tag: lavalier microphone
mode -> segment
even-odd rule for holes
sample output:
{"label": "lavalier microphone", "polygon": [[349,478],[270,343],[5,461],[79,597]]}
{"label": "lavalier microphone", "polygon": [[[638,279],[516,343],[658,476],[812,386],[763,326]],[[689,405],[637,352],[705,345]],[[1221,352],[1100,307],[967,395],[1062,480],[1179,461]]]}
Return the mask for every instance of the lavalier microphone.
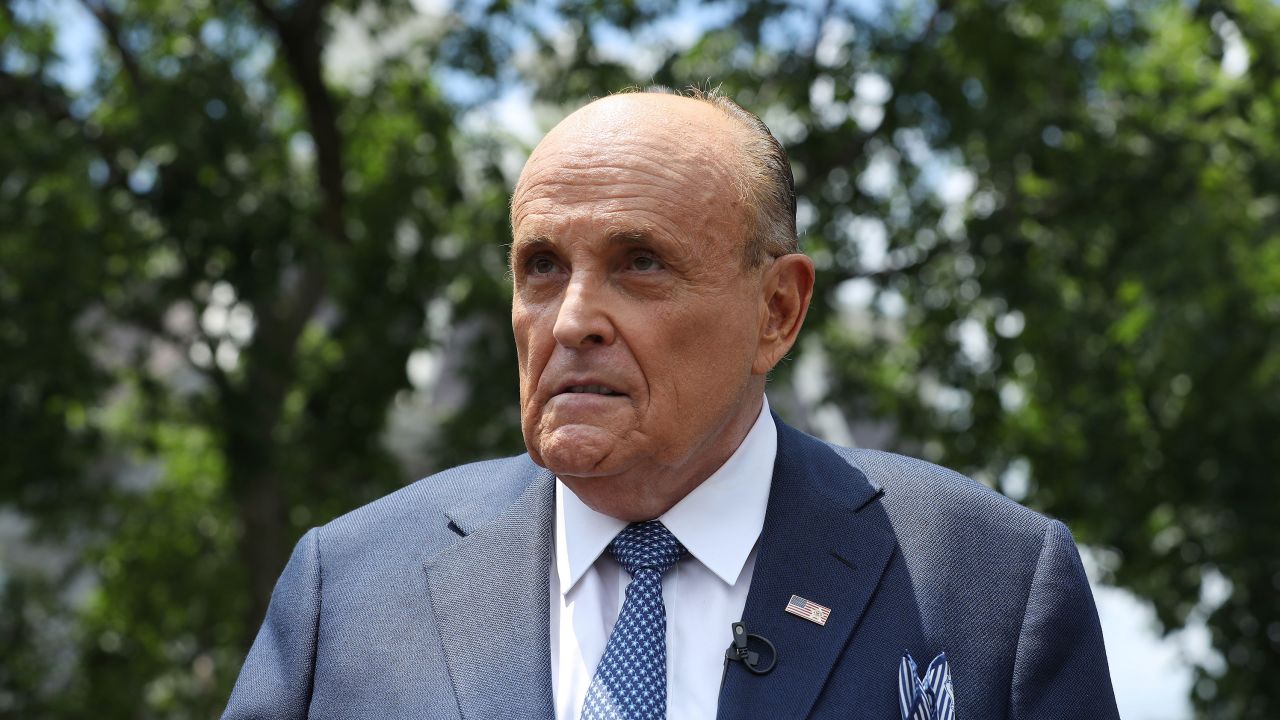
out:
{"label": "lavalier microphone", "polygon": [[732,642],[726,651],[726,672],[729,662],[741,662],[752,674],[761,675],[769,673],[775,666],[777,661],[777,652],[775,647],[768,639],[756,634],[748,633],[743,622],[735,622],[731,624]]}

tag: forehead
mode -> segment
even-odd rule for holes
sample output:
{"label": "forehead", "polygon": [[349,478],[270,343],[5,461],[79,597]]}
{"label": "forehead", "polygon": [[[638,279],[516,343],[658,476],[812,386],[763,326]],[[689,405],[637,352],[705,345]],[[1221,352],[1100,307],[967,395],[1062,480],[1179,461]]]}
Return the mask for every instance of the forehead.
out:
{"label": "forehead", "polygon": [[530,223],[562,222],[588,220],[617,220],[623,215],[633,216],[635,222],[675,222],[692,228],[703,222],[720,218],[726,205],[735,205],[738,200],[731,184],[715,178],[677,151],[673,156],[662,156],[627,148],[612,152],[602,149],[589,155],[571,155],[543,156],[537,166],[533,167],[513,199],[513,226],[517,229]]}
{"label": "forehead", "polygon": [[743,200],[736,170],[735,144],[721,117],[674,118],[642,112],[634,114],[607,113],[582,119],[572,117],[556,129],[534,150],[519,180],[512,201],[512,225],[517,239],[547,224],[594,222],[648,225],[674,233],[697,233],[717,224],[741,225]]}

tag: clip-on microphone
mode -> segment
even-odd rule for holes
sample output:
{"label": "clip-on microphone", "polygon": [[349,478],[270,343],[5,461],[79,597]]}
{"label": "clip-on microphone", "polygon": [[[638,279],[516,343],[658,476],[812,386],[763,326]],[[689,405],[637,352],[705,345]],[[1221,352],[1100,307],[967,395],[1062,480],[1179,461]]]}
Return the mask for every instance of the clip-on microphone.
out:
{"label": "clip-on microphone", "polygon": [[[725,669],[727,673],[728,662],[741,662],[752,674],[761,675],[769,673],[777,663],[777,651],[773,644],[767,639],[759,635],[747,633],[743,622],[735,622],[731,624],[733,640],[725,654]],[[755,640],[767,647],[769,656],[766,662],[762,662],[760,653],[748,647],[748,640]]]}

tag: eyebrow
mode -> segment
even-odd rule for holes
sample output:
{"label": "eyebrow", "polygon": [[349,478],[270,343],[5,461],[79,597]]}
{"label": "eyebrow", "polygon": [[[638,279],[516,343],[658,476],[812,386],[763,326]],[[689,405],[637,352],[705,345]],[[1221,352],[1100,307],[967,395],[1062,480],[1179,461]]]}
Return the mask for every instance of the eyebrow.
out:
{"label": "eyebrow", "polygon": [[540,249],[551,247],[553,244],[548,237],[541,235],[536,235],[530,237],[518,238],[508,245],[507,259],[509,268],[514,266],[518,254],[526,255],[531,252],[535,252]]}
{"label": "eyebrow", "polygon": [[538,248],[539,247],[549,246],[553,244],[551,240],[547,236],[541,235],[536,235],[532,236],[517,238],[510,245],[512,253],[517,249],[522,249],[530,247]]}
{"label": "eyebrow", "polygon": [[[627,228],[607,231],[605,242],[610,245],[647,245],[654,242],[654,236],[647,229],[639,228]],[[535,251],[545,248],[553,248],[556,244],[548,236],[539,234],[516,239],[509,246],[508,257],[514,257],[518,251],[524,253]]]}
{"label": "eyebrow", "polygon": [[625,229],[610,230],[606,237],[606,243],[613,245],[647,245],[652,243],[654,239],[651,233],[645,229],[635,229],[629,228]]}

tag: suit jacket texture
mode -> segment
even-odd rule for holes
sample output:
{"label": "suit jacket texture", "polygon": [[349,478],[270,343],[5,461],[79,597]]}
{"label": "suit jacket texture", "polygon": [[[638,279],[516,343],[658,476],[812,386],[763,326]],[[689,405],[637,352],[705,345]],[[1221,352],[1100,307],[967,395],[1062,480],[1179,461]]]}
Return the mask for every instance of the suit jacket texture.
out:
{"label": "suit jacket texture", "polygon": [[[718,718],[899,718],[897,670],[905,651],[924,664],[941,652],[948,654],[959,720],[1118,719],[1097,612],[1072,537],[1064,525],[1028,510],[971,480],[926,462],[878,451],[852,450],[827,444],[783,424],[775,417],[779,434],[772,488],[743,620],[749,632],[769,638],[777,648],[777,666],[767,675],[755,676],[738,663],[730,664],[721,688]],[[228,720],[312,718],[552,718],[553,712],[549,642],[549,572],[552,552],[554,476],[524,456],[465,465],[434,475],[304,534],[284,571],[224,714]],[[832,609],[824,627],[783,611],[792,593]]]}

